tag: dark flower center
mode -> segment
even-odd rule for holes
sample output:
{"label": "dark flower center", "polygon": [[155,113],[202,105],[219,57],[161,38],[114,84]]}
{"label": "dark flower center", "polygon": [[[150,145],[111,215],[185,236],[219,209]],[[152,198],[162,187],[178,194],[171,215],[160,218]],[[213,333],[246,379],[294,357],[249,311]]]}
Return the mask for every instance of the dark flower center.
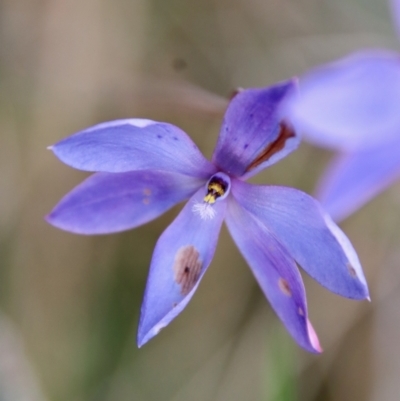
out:
{"label": "dark flower center", "polygon": [[194,213],[199,214],[202,219],[213,219],[216,214],[215,203],[226,198],[229,193],[230,189],[230,180],[229,176],[224,173],[220,172],[210,178],[206,185],[206,193],[204,197],[202,202],[197,202],[193,204],[192,210]]}
{"label": "dark flower center", "polygon": [[209,204],[214,204],[218,198],[225,197],[229,191],[230,181],[229,177],[223,173],[218,173],[213,176],[209,179],[207,186],[207,193],[203,201]]}

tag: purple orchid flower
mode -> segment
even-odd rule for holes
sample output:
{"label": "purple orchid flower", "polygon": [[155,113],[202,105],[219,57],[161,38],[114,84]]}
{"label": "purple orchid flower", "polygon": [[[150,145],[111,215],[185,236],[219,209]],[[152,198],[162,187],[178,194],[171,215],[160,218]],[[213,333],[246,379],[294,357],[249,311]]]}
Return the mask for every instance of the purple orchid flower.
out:
{"label": "purple orchid flower", "polygon": [[222,222],[225,221],[232,236],[274,309],[295,340],[308,351],[321,352],[319,341],[309,320],[304,287],[297,263],[323,286],[340,295],[354,299],[368,298],[368,288],[357,256],[347,237],[332,221],[313,198],[295,189],[271,186],[259,186],[248,184],[245,180],[284,157],[298,146],[299,138],[286,121],[282,112],[285,101],[296,88],[294,81],[288,81],[268,88],[243,90],[232,99],[225,114],[218,141],[211,162],[204,158],[197,147],[183,131],[171,124],[139,119],[118,120],[93,126],[61,141],[51,148],[60,160],[77,169],[96,172],[64,197],[47,218],[52,225],[71,232],[83,234],[105,234],[133,228],[152,220],[182,200],[189,198],[182,211],[160,237],[154,251],[142,306],[138,334],[138,346],[145,344],[182,311],[194,294],[213,257]]}
{"label": "purple orchid flower", "polygon": [[[400,177],[400,54],[383,50],[368,50],[353,54],[337,62],[320,67],[306,74],[300,81],[300,96],[296,96],[288,105],[287,114],[298,130],[304,133],[305,138],[317,145],[338,151],[317,185],[317,197],[326,211],[337,221],[344,219],[386,188]],[[400,0],[392,0],[393,13],[400,35]]]}

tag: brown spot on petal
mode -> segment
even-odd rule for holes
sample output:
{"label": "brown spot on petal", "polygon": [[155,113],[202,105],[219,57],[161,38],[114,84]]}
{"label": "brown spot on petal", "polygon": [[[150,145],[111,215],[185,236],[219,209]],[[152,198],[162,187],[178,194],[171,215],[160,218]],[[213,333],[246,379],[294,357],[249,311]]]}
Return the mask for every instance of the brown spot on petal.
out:
{"label": "brown spot on petal", "polygon": [[147,188],[146,187],[143,191],[143,194],[146,196],[150,196],[151,194],[151,189]]}
{"label": "brown spot on petal", "polygon": [[289,124],[284,121],[280,122],[280,131],[277,137],[274,142],[268,144],[246,169],[245,173],[250,171],[269,159],[273,155],[283,149],[285,145],[287,140],[293,137],[295,137],[295,133],[293,129]]}
{"label": "brown spot on petal", "polygon": [[291,289],[288,283],[285,279],[281,278],[278,281],[278,283],[279,287],[283,294],[284,294],[287,296],[291,296],[292,294]]}
{"label": "brown spot on petal", "polygon": [[348,262],[347,267],[349,272],[352,277],[357,277],[357,274],[355,268],[349,263]]}
{"label": "brown spot on petal", "polygon": [[150,199],[148,198],[144,198],[142,202],[147,205],[148,204],[150,203]]}
{"label": "brown spot on petal", "polygon": [[199,257],[199,253],[194,246],[191,245],[180,248],[176,254],[173,268],[174,272],[174,278],[177,284],[181,285],[181,295],[187,295],[191,291],[197,282],[201,272],[202,262]]}
{"label": "brown spot on petal", "polygon": [[304,316],[304,310],[301,308],[303,307],[299,307],[298,309],[298,313],[300,316]]}

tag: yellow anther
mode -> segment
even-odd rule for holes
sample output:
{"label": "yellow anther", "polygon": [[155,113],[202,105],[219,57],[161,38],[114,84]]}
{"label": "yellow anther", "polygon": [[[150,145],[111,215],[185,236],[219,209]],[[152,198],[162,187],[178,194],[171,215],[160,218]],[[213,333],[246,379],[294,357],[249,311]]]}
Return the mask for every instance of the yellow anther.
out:
{"label": "yellow anther", "polygon": [[215,203],[216,201],[216,195],[212,193],[208,193],[204,198],[204,202],[211,204]]}
{"label": "yellow anther", "polygon": [[211,181],[208,186],[208,190],[207,194],[204,198],[204,202],[211,204],[214,204],[216,201],[216,199],[224,195],[225,191],[225,189],[221,183],[215,181]]}
{"label": "yellow anther", "polygon": [[222,196],[225,192],[223,187],[222,186],[219,182],[210,182],[210,183],[208,186],[208,191],[211,192],[215,192],[218,196]]}
{"label": "yellow anther", "polygon": [[216,201],[224,199],[227,195],[227,191],[229,191],[230,180],[228,176],[223,173],[219,173],[218,175],[214,175],[209,181],[206,188],[206,193],[202,201],[193,204],[192,211],[200,216],[203,220],[209,220],[214,218],[217,212],[215,205]]}

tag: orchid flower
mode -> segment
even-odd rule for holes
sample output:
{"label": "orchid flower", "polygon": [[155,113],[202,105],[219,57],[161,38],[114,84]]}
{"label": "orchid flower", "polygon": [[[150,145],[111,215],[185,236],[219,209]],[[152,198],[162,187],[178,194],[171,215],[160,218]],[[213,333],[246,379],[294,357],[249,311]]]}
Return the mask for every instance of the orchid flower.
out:
{"label": "orchid flower", "polygon": [[[310,72],[300,79],[300,94],[288,102],[287,114],[294,125],[312,143],[338,152],[320,179],[317,189],[317,196],[324,208],[336,222],[344,219],[386,188],[400,177],[400,54],[391,51],[379,50],[366,50],[351,55],[341,60],[318,68]],[[400,35],[400,0],[392,0],[393,15]]]}
{"label": "orchid flower", "polygon": [[140,119],[118,120],[100,124],[84,130],[55,144],[51,149],[60,160],[75,168],[95,173],[65,196],[47,217],[48,222],[61,229],[80,234],[106,234],[133,228],[148,222],[183,200],[189,199],[181,212],[159,238],[153,254],[141,312],[137,344],[141,346],[153,337],[183,310],[194,294],[214,255],[221,226],[224,221],[265,295],[289,332],[300,346],[311,352],[321,352],[319,341],[309,320],[304,287],[297,263],[322,285],[334,293],[353,299],[368,299],[368,289],[358,257],[346,236],[321,208],[317,201],[299,190],[275,186],[259,186],[246,183],[247,179],[286,156],[298,146],[299,137],[283,115],[285,101],[296,88],[295,82],[290,80],[268,88],[242,90],[232,99],[226,111],[211,162],[206,159],[185,132],[172,124]]}

